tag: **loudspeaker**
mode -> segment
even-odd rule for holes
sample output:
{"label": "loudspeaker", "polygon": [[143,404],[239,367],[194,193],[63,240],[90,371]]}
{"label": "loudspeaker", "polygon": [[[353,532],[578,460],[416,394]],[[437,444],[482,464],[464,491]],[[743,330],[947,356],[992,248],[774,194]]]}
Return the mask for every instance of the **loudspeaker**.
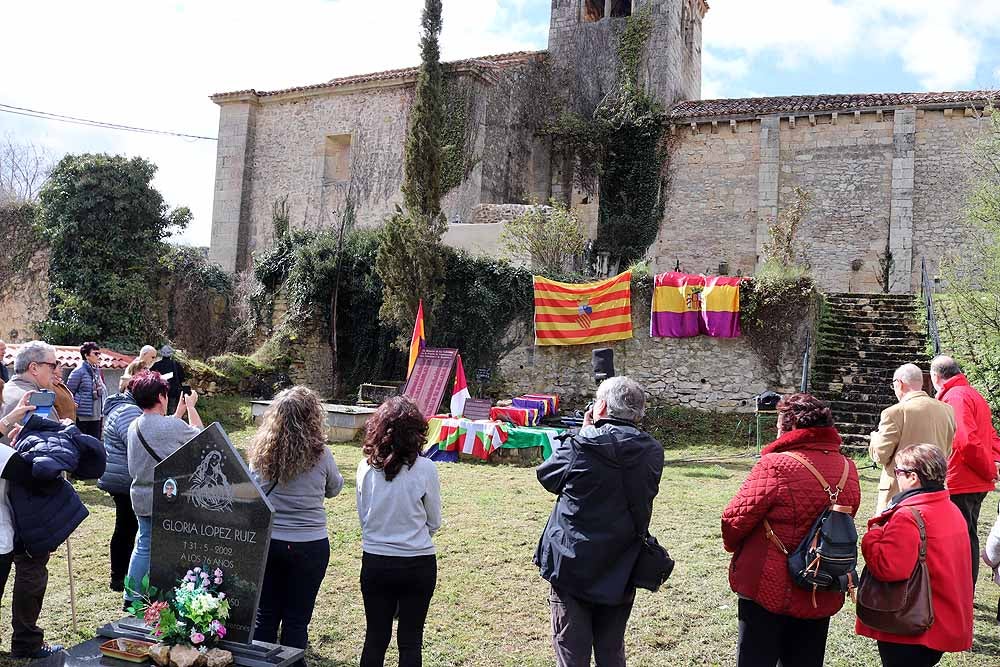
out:
{"label": "loudspeaker", "polygon": [[592,351],[592,365],[595,381],[599,383],[603,380],[615,376],[613,360],[613,349],[609,348],[600,348]]}

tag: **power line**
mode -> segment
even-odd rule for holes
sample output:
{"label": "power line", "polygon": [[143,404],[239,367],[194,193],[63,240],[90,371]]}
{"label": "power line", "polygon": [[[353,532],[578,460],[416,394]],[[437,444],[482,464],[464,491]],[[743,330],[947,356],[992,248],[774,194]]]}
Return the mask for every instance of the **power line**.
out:
{"label": "power line", "polygon": [[51,120],[92,127],[157,135],[171,136],[190,139],[217,141],[217,137],[211,137],[138,127],[103,121],[99,121],[19,107],[0,103],[0,112],[47,120]]}

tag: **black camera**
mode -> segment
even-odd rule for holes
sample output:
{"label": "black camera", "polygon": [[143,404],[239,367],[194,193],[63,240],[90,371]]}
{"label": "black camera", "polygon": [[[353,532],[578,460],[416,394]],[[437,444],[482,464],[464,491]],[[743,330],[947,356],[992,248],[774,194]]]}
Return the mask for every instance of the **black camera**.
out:
{"label": "black camera", "polygon": [[192,387],[189,385],[182,385],[181,388],[181,393],[184,395],[191,395],[192,393]]}

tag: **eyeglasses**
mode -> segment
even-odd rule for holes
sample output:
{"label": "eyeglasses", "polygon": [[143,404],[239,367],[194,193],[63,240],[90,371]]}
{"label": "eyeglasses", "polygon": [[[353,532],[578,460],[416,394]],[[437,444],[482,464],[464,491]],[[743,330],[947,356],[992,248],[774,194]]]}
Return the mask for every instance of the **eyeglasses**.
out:
{"label": "eyeglasses", "polygon": [[916,470],[900,468],[896,468],[893,475],[898,476],[912,473],[915,474],[918,472]]}
{"label": "eyeglasses", "polygon": [[32,362],[38,365],[44,365],[48,366],[54,371],[57,367],[57,363],[53,362],[41,361],[37,362]]}

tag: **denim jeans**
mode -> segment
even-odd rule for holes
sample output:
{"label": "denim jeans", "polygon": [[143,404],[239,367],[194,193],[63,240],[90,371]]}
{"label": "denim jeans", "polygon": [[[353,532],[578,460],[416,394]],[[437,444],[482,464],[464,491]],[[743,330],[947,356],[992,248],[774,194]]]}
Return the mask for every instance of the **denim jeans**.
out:
{"label": "denim jeans", "polygon": [[254,640],[278,644],[278,633],[280,624],[280,644],[305,649],[308,642],[308,626],[312,616],[319,589],[326,572],[330,556],[329,539],[306,542],[293,542],[271,539],[255,625]]}
{"label": "denim jeans", "polygon": [[[139,587],[143,578],[148,574],[150,566],[150,553],[152,521],[150,517],[138,516],[138,532],[136,536],[135,544],[128,567],[128,574],[133,582],[134,586]],[[127,601],[132,600],[134,596],[130,596],[127,588],[123,597]]]}

